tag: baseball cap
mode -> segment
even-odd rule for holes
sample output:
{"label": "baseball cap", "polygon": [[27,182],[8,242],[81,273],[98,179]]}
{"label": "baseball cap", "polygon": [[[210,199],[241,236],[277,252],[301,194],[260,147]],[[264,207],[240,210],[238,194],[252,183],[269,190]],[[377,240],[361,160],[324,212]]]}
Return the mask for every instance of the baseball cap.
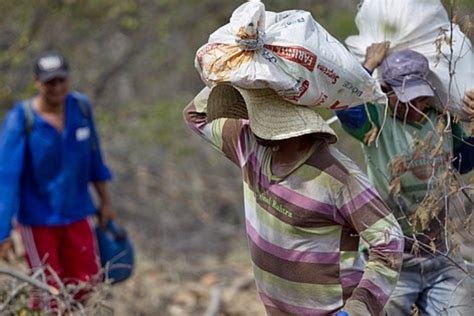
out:
{"label": "baseball cap", "polygon": [[67,62],[64,57],[60,54],[56,52],[43,52],[36,60],[34,66],[34,72],[38,79],[43,83],[55,78],[65,78],[69,76],[69,66]]}
{"label": "baseball cap", "polygon": [[412,50],[403,50],[390,54],[382,63],[381,68],[383,73],[382,77],[384,82],[392,88],[400,101],[405,103],[416,98],[426,96],[430,97],[434,96],[434,92],[429,83],[427,77],[430,71],[428,60],[424,55]]}

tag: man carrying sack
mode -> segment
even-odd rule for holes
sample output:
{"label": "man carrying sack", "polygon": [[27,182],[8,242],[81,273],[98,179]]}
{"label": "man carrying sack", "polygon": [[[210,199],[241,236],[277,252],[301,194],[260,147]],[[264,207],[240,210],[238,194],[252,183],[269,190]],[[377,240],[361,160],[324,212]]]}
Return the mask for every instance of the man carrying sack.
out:
{"label": "man carrying sack", "polygon": [[[382,86],[387,95],[388,105],[378,104],[368,104],[337,112],[343,128],[351,135],[363,143],[363,150],[367,163],[369,179],[396,216],[406,237],[403,265],[399,282],[387,305],[388,315],[409,315],[414,304],[422,315],[472,315],[472,295],[469,290],[469,277],[462,259],[451,239],[451,231],[458,232],[463,229],[462,225],[469,227],[469,214],[472,210],[472,201],[466,198],[472,189],[459,183],[459,173],[467,173],[474,168],[474,137],[465,134],[460,124],[448,121],[446,117],[431,107],[438,95],[427,78],[430,71],[427,58],[420,53],[410,50],[401,50],[387,55],[389,43],[375,43],[368,47],[364,66],[371,74],[378,66],[382,72]],[[474,114],[474,89],[465,93],[463,110],[468,118]],[[367,140],[374,130],[379,138],[373,143]],[[463,224],[456,226],[451,218],[456,218]],[[461,202],[457,207],[452,202]]]}
{"label": "man carrying sack", "polygon": [[[246,227],[258,293],[269,315],[303,314],[308,315],[331,315],[343,309],[351,315],[384,315],[383,308],[396,284],[401,264],[403,245],[402,232],[395,219],[358,167],[332,145],[337,139],[333,131],[317,113],[303,106],[298,106],[285,101],[270,89],[247,90],[220,83],[211,90],[205,88],[184,110],[184,119],[192,130],[209,142],[242,169],[244,192]],[[362,254],[358,250],[359,236],[368,243],[370,256],[365,267]]]}

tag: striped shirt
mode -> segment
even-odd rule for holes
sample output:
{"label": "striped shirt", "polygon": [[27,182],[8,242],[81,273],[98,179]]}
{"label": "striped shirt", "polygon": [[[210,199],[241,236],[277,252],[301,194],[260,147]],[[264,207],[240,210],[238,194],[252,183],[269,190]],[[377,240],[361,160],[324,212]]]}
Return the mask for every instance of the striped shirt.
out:
{"label": "striped shirt", "polygon": [[[332,315],[343,307],[347,300],[352,299],[365,303],[372,315],[381,315],[383,308],[396,284],[401,264],[403,241],[401,230],[395,219],[358,167],[334,147],[323,142],[316,143],[310,156],[284,178],[273,176],[271,170],[271,149],[258,144],[249,127],[248,120],[218,119],[207,123],[204,105],[191,103],[184,112],[185,119],[192,129],[222,152],[243,171],[243,176],[246,228],[258,293],[269,315]],[[363,255],[358,251],[359,235],[370,245],[368,262],[364,265]]]}

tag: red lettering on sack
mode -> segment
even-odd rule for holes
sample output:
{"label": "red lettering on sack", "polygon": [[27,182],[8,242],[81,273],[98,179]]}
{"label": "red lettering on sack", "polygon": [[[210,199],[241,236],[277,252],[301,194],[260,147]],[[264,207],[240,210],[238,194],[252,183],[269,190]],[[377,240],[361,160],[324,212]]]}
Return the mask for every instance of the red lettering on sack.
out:
{"label": "red lettering on sack", "polygon": [[291,97],[286,97],[286,99],[290,100],[297,101],[304,95],[309,88],[310,84],[308,80],[305,80],[301,85],[299,91],[300,92],[299,95]]}
{"label": "red lettering on sack", "polygon": [[329,108],[333,110],[341,110],[346,109],[349,107],[346,105],[341,105],[341,102],[338,100],[336,100]]}
{"label": "red lettering on sack", "polygon": [[312,72],[314,71],[317,61],[317,56],[310,51],[302,47],[296,46],[288,47],[282,46],[268,45],[263,46],[270,50],[280,57],[299,64],[306,68]]}
{"label": "red lettering on sack", "polygon": [[319,106],[326,102],[328,98],[328,95],[327,95],[323,93],[322,92],[319,98],[318,98],[316,102],[314,102],[315,107],[316,106]]}
{"label": "red lettering on sack", "polygon": [[324,65],[320,64],[318,64],[317,68],[325,75],[330,79],[332,84],[336,84],[339,78],[340,78],[338,74],[332,69],[330,69]]}

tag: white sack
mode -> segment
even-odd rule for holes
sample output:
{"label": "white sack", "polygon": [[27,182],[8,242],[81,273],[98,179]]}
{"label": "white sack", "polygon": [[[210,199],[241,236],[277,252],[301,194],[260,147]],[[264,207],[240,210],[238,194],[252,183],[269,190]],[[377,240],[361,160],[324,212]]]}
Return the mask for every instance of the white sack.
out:
{"label": "white sack", "polygon": [[[474,88],[474,57],[471,43],[467,37],[463,34],[458,25],[452,25],[446,11],[439,0],[365,0],[360,8],[356,18],[356,23],[360,34],[346,39],[346,43],[350,51],[363,60],[368,46],[375,42],[390,41],[391,47],[390,52],[406,49],[412,49],[426,56],[429,60],[431,72],[430,80],[436,89],[436,93],[439,98],[435,98],[435,105],[441,112],[446,105],[450,110],[464,118],[461,109],[463,96],[466,91]],[[451,38],[451,26],[452,26],[453,53],[450,52],[449,38]],[[450,79],[450,60],[454,76]],[[382,75],[377,73],[378,78]]]}
{"label": "white sack", "polygon": [[319,106],[334,109],[338,109],[373,101],[384,97],[374,79],[369,76],[356,59],[347,49],[314,20],[309,12],[297,10],[286,11],[280,13],[266,12],[263,3],[255,0],[242,5],[233,12],[230,23],[220,28],[211,35],[208,43],[199,49],[196,56],[195,64],[204,82],[209,86],[224,82],[229,82],[242,88],[254,89],[259,88],[271,88],[287,100],[296,104],[315,107]]}

